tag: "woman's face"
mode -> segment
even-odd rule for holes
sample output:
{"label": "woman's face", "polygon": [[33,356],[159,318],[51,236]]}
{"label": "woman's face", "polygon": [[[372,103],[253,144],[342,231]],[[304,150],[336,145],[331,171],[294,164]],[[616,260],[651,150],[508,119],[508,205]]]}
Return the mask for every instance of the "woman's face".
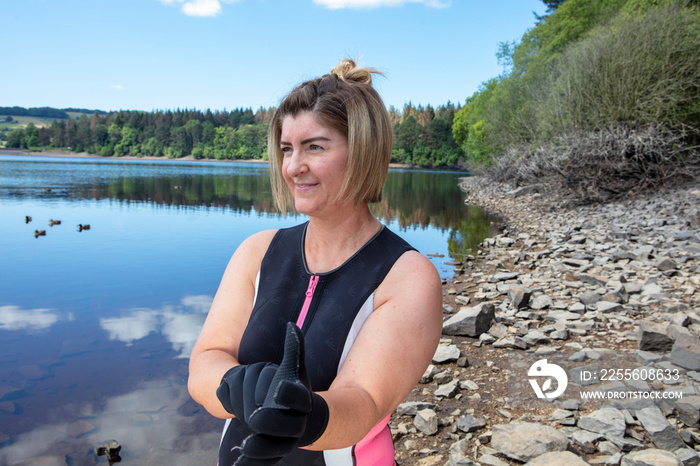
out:
{"label": "woman's face", "polygon": [[348,140],[341,132],[320,123],[316,116],[309,112],[303,112],[295,116],[287,116],[283,119],[280,141],[280,148],[283,154],[282,174],[295,200],[295,207],[298,212],[309,215],[321,215],[339,212],[337,207],[345,204],[336,201],[342,184],[348,159]]}

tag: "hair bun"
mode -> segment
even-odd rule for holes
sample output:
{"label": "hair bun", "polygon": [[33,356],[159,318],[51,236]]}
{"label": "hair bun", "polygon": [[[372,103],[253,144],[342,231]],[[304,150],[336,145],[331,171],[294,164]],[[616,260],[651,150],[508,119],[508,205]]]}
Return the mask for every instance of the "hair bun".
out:
{"label": "hair bun", "polygon": [[342,81],[348,84],[354,84],[359,83],[361,84],[372,85],[372,74],[381,74],[380,72],[374,69],[370,68],[357,67],[355,61],[348,59],[343,59],[330,73],[335,75]]}

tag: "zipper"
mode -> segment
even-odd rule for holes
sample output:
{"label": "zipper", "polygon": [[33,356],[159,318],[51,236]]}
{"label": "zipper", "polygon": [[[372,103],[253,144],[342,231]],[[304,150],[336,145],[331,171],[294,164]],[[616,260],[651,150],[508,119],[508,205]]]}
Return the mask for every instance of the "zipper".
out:
{"label": "zipper", "polygon": [[319,279],[319,275],[312,275],[310,278],[308,287],[305,293],[305,298],[299,315],[296,324],[301,329],[303,325],[306,318],[313,298],[314,292],[318,283]]}

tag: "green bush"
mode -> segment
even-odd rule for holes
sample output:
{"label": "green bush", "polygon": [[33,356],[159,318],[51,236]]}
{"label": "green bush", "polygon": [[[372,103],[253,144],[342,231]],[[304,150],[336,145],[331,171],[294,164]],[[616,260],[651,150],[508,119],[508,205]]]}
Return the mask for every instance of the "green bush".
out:
{"label": "green bush", "polygon": [[630,122],[641,124],[660,124],[670,128],[686,125],[700,127],[700,49],[700,12],[685,1],[656,1],[661,5],[653,5],[647,0],[645,8],[626,8],[608,25],[595,29],[583,40],[566,50],[553,64],[547,81],[546,94],[541,96],[536,110],[537,120],[541,126],[540,132],[554,134],[575,130],[587,130],[615,123]]}

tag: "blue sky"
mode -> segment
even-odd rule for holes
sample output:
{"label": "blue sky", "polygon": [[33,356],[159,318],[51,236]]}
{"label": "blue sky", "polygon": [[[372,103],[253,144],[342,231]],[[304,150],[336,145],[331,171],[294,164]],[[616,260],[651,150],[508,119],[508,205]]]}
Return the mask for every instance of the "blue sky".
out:
{"label": "blue sky", "polygon": [[380,69],[386,74],[375,82],[386,103],[400,109],[407,103],[438,106],[449,101],[463,103],[484,81],[503,72],[495,56],[499,42],[519,39],[535,22],[533,12],[543,15],[545,8],[540,0],[19,0],[4,0],[0,12],[3,35],[0,80],[0,106],[144,110],[186,108],[221,110],[242,107],[273,107],[297,83],[326,73],[344,57],[360,57],[360,63]]}

